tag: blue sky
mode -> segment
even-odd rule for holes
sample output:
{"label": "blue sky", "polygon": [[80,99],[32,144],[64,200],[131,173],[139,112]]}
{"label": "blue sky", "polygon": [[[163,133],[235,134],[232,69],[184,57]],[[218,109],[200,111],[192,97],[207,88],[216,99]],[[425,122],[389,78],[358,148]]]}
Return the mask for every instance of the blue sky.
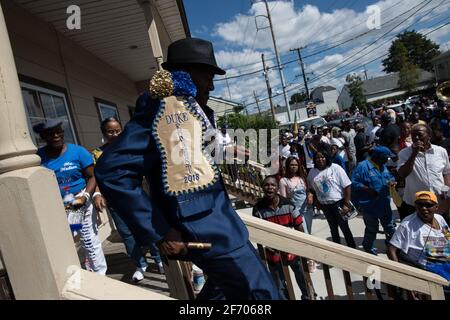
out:
{"label": "blue sky", "polygon": [[[309,89],[322,85],[333,85],[340,91],[345,82],[345,76],[350,73],[362,73],[365,67],[370,78],[383,74],[381,61],[395,37],[401,31],[414,29],[423,33],[430,33],[426,36],[441,45],[441,51],[447,51],[450,44],[450,25],[444,25],[450,21],[450,0],[387,0],[379,1],[357,0],[321,0],[317,1],[299,0],[268,1],[278,46],[281,57],[288,95],[304,90],[299,65],[295,60],[298,56],[288,50],[292,48],[307,46],[302,52],[309,79]],[[214,44],[217,59],[220,66],[227,70],[228,84],[220,76],[216,78],[216,88],[212,95],[245,103],[251,113],[257,111],[252,91],[257,92],[263,110],[268,108],[266,84],[262,72],[261,53],[265,54],[269,67],[275,66],[274,51],[269,29],[261,29],[268,25],[266,17],[258,17],[255,24],[255,16],[266,14],[263,2],[246,0],[184,0],[187,15],[192,36],[211,40]],[[274,93],[282,93],[278,70],[271,69],[268,74]],[[366,11],[368,6],[379,12],[380,28],[369,28],[367,24],[370,14]],[[274,101],[284,106],[284,98],[280,94]],[[247,73],[252,75],[235,77]]]}

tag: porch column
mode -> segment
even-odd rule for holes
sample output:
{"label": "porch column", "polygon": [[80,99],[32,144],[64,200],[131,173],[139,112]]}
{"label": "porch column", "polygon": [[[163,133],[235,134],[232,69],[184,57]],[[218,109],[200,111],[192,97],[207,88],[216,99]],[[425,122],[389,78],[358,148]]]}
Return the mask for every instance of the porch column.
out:
{"label": "porch column", "polygon": [[30,139],[19,81],[2,9],[0,4],[0,198],[0,249],[16,299],[59,299],[65,283],[69,276],[79,268],[79,262],[64,210],[54,173],[40,166],[40,158],[35,154],[36,148]]}
{"label": "porch column", "polygon": [[137,0],[143,11],[147,22],[149,38],[152,49],[153,56],[156,60],[158,70],[162,69],[161,65],[163,62],[163,54],[159,37],[155,19],[154,17],[158,14],[157,11],[156,6],[153,0],[144,1],[140,0]]}

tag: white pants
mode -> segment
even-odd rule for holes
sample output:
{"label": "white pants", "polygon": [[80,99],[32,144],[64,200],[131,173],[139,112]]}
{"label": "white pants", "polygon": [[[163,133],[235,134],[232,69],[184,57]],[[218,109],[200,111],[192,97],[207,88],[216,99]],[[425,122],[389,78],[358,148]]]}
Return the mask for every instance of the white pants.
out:
{"label": "white pants", "polygon": [[85,212],[84,217],[82,223],[82,228],[80,231],[80,236],[81,244],[84,250],[85,260],[84,264],[87,270],[98,273],[98,274],[105,275],[107,270],[106,260],[103,252],[102,247],[100,240],[98,236],[98,232],[96,220],[97,220],[97,215],[94,211],[93,205],[91,200],[88,200],[83,208],[85,208]]}

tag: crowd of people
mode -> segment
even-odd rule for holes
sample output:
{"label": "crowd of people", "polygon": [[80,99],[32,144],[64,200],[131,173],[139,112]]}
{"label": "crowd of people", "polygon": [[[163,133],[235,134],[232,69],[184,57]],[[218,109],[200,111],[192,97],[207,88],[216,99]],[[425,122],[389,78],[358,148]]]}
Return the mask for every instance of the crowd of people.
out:
{"label": "crowd of people", "polygon": [[[360,212],[365,225],[364,238],[361,245],[364,251],[376,255],[379,249],[374,246],[380,223],[385,233],[386,251],[390,259],[421,266],[450,280],[450,234],[448,230],[450,201],[450,165],[449,161],[450,117],[450,107],[441,101],[425,96],[419,96],[414,101],[402,104],[396,112],[387,105],[375,109],[370,107],[361,111],[357,108],[346,114],[337,126],[330,127],[328,123],[322,127],[300,128],[282,133],[280,144],[280,172],[276,177],[280,185],[279,194],[291,200],[300,212],[308,231],[311,232],[311,212],[323,212],[328,223],[333,241],[340,244],[339,228],[343,234],[348,247],[357,248],[347,220]],[[295,192],[285,192],[298,185],[298,190],[308,190],[304,197],[297,196]],[[393,208],[397,209],[400,221],[397,228]],[[367,127],[363,118],[371,117],[372,125]],[[297,173],[293,175],[292,162]]]}
{"label": "crowd of people", "polygon": [[[105,143],[89,152],[81,146],[65,143],[62,122],[52,119],[33,128],[47,144],[38,150],[43,166],[54,170],[66,211],[81,213],[78,224],[71,221],[72,232],[79,235],[85,254],[85,269],[104,275],[108,269],[96,228],[97,212],[105,209],[109,211],[129,255],[136,267],[133,278],[136,282],[142,280],[148,264],[144,252],[149,250],[159,270],[163,272],[161,256],[193,262],[197,279],[206,273],[207,279],[198,282],[203,289],[199,294],[199,299],[277,299],[286,297],[287,293],[279,252],[266,247],[269,274],[248,239],[248,232],[232,206],[217,168],[210,158],[202,157],[199,163],[191,161],[184,132],[193,133],[194,128],[202,128],[204,134],[213,129],[217,132],[217,142],[221,151],[230,148],[235,152],[239,151],[226,134],[226,127],[216,131],[213,114],[207,103],[214,75],[226,73],[216,65],[211,43],[200,39],[188,38],[173,43],[169,48],[168,60],[163,66],[167,71],[157,73],[150,83],[150,90],[139,97],[136,104],[136,114],[124,129],[116,118],[107,118],[100,125]],[[352,110],[356,119],[344,117],[339,126],[301,128],[283,133],[280,143],[280,169],[277,175],[265,177],[263,184],[264,197],[254,206],[253,216],[312,235],[314,215],[322,211],[328,223],[333,243],[341,243],[339,228],[343,234],[347,247],[358,248],[348,221],[361,212],[366,227],[362,247],[366,252],[376,255],[377,249],[374,245],[380,223],[384,230],[389,258],[418,266],[450,279],[450,234],[448,230],[448,214],[450,207],[450,163],[447,149],[450,145],[450,107],[424,97],[411,104],[404,104],[401,115],[385,106],[378,109]],[[286,255],[302,294],[302,299],[310,299],[300,257]],[[173,159],[175,141],[166,133],[176,131],[184,161],[177,163]],[[372,125],[369,129],[359,120],[358,115],[372,117]],[[399,213],[401,222],[397,229],[392,209],[393,201]],[[167,121],[171,114],[185,114],[183,121]],[[315,261],[308,261],[308,265],[314,270]],[[182,100],[174,99],[174,95],[183,96]]]}

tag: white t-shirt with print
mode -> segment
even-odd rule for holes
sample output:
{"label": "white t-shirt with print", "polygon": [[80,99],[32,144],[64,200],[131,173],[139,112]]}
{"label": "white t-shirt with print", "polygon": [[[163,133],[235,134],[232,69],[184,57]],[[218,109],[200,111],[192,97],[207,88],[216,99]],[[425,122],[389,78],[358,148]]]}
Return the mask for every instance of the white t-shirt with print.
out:
{"label": "white t-shirt with print", "polygon": [[336,202],[342,200],[344,197],[344,189],[348,186],[352,184],[346,173],[339,165],[333,163],[332,165],[324,170],[320,171],[316,168],[311,169],[308,175],[307,179],[310,186],[312,186],[320,203],[323,204],[328,204]]}
{"label": "white t-shirt with print", "polygon": [[406,217],[396,231],[390,241],[390,244],[404,252],[410,260],[418,263],[424,266],[426,265],[427,260],[444,260],[448,261],[450,258],[450,237],[447,224],[442,216],[438,214],[434,214],[434,217],[440,225],[440,230],[436,230],[423,222],[416,213]]}

